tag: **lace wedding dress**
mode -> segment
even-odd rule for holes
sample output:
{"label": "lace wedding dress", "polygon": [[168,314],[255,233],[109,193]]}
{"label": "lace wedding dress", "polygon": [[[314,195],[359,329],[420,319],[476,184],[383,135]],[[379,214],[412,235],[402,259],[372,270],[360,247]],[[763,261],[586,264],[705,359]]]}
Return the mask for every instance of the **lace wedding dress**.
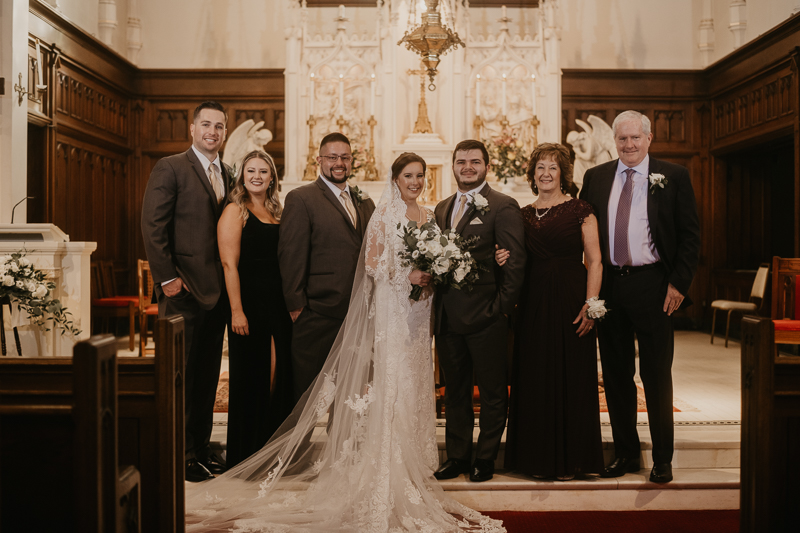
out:
{"label": "lace wedding dress", "polygon": [[[432,533],[466,531],[504,533],[502,522],[485,516],[447,497],[432,474],[438,465],[434,410],[434,388],[430,345],[432,291],[426,291],[417,303],[410,299],[409,267],[402,267],[397,253],[402,245],[397,224],[407,224],[406,207],[395,184],[390,182],[367,228],[347,317],[319,376],[272,439],[260,451],[216,479],[190,487],[187,491],[187,532],[409,532]],[[312,439],[312,431],[328,415],[327,432],[321,426]]]}

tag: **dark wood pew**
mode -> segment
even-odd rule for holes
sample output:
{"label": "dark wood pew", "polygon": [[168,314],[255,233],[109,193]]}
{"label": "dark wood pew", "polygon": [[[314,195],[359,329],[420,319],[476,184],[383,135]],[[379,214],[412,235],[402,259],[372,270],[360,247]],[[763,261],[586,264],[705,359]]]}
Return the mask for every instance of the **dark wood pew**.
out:
{"label": "dark wood pew", "polygon": [[800,475],[800,463],[797,459],[800,448],[800,357],[776,355],[773,322],[767,318],[745,317],[742,321],[742,426],[741,449],[740,530],[743,533],[796,531],[798,518],[797,504],[800,500],[800,485],[796,482]]}
{"label": "dark wood pew", "polygon": [[[118,384],[117,388],[118,464],[133,464],[138,469],[141,479],[141,531],[165,533],[184,531],[184,404],[183,379],[184,328],[182,317],[174,316],[156,321],[156,357],[126,357],[117,359]],[[0,360],[10,364],[5,365],[6,383],[17,392],[32,391],[41,402],[58,406],[67,402],[73,391],[70,377],[72,358],[43,358],[27,359],[25,365],[19,365],[20,358]],[[0,389],[7,388],[0,382]]]}
{"label": "dark wood pew", "polygon": [[73,358],[47,358],[37,359],[3,358],[0,363],[0,531],[139,532],[139,472],[131,465],[120,473],[117,458],[117,365],[115,341],[112,336],[101,336],[76,344]]}

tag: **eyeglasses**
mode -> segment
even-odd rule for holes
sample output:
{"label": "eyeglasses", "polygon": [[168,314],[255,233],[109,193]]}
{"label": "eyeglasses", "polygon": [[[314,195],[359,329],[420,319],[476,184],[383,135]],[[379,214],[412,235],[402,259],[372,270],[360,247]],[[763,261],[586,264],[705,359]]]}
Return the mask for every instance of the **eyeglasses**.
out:
{"label": "eyeglasses", "polygon": [[320,157],[326,159],[330,163],[336,163],[340,158],[345,164],[352,162],[353,157],[349,155],[325,155]]}

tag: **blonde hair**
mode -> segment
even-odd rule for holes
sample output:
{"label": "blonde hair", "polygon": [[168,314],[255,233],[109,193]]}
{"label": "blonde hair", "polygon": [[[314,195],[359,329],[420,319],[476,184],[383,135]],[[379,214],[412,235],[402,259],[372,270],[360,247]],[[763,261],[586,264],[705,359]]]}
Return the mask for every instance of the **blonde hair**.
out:
{"label": "blonde hair", "polygon": [[244,185],[244,169],[247,162],[253,159],[259,159],[267,163],[269,167],[271,176],[271,180],[267,190],[266,199],[264,204],[268,211],[276,220],[280,220],[282,212],[282,206],[280,202],[278,190],[278,179],[276,167],[273,160],[270,155],[261,150],[254,150],[245,155],[237,172],[235,184],[230,194],[230,201],[240,209],[240,216],[244,224],[249,216],[249,212],[247,208],[246,203],[250,196]]}

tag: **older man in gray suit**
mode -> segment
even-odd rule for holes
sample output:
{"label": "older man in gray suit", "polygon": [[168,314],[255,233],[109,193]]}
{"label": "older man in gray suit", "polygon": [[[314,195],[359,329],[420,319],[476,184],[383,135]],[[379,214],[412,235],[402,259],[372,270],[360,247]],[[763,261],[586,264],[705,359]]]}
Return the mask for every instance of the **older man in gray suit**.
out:
{"label": "older man in gray suit", "polygon": [[144,197],[141,223],[145,248],[154,281],[160,317],[176,314],[183,315],[185,322],[185,340],[186,480],[196,482],[211,478],[225,470],[224,463],[209,447],[213,421],[213,409],[220,369],[222,346],[228,306],[217,242],[217,224],[226,202],[229,177],[218,153],[226,137],[227,114],[219,103],[207,100],[196,108],[190,130],[193,144],[186,152],[161,159],[152,170]]}
{"label": "older man in gray suit", "polygon": [[[446,382],[445,396],[446,416],[446,448],[448,459],[435,474],[436,479],[450,479],[469,471],[471,481],[484,481],[492,478],[506,419],[508,402],[507,357],[507,342],[509,319],[520,293],[524,276],[524,231],[521,212],[516,200],[492,189],[485,181],[488,165],[488,153],[482,142],[475,140],[465,140],[456,145],[453,156],[453,170],[459,192],[437,204],[435,211],[436,221],[441,228],[453,228],[464,237],[479,237],[472,255],[488,267],[471,292],[442,288],[437,292],[436,315],[436,336],[441,366]],[[473,444],[474,415],[472,406],[473,388],[473,373],[477,379],[481,402],[480,429],[475,460],[470,466]],[[502,270],[494,260],[495,245],[511,250],[510,260]]]}
{"label": "older man in gray suit", "polygon": [[321,370],[346,315],[362,241],[369,220],[375,208],[374,202],[347,184],[352,168],[352,154],[349,139],[341,133],[330,133],[322,139],[317,159],[320,176],[316,181],[287,193],[281,223],[278,253],[285,300],[293,321],[292,356],[293,385],[296,401],[300,398]]}

